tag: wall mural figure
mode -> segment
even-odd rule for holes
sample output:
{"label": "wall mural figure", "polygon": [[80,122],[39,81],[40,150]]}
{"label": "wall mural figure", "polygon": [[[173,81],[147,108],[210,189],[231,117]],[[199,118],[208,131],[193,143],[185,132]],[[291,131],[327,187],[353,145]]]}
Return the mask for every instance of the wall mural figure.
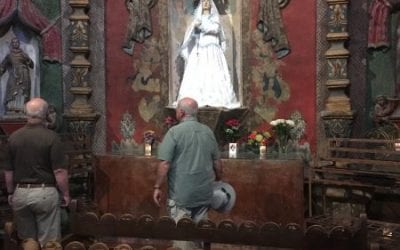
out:
{"label": "wall mural figure", "polygon": [[6,88],[6,93],[4,103],[6,110],[7,114],[20,113],[24,112],[24,105],[30,98],[31,88],[30,69],[33,69],[34,64],[32,60],[20,47],[20,42],[17,38],[13,38],[11,42],[11,47],[9,53],[0,64],[0,78],[7,70],[9,74],[7,85]]}
{"label": "wall mural figure", "polygon": [[141,55],[139,59],[134,59],[133,66],[136,72],[133,76],[128,79],[132,81],[131,87],[135,92],[142,91],[160,93],[160,79],[154,75],[154,72],[158,72],[158,68],[161,61],[161,57],[160,52],[158,46],[158,42],[154,37],[147,40],[144,44],[143,50],[141,51]]}
{"label": "wall mural figure", "polygon": [[240,103],[235,93],[232,82],[227,62],[224,54],[225,46],[225,36],[220,21],[220,17],[216,6],[212,0],[201,0],[199,4],[195,10],[193,19],[186,31],[182,45],[180,49],[180,55],[184,59],[185,65],[183,77],[178,93],[177,101],[185,97],[190,97],[198,101],[199,107],[211,106],[212,107],[222,107],[232,109],[240,107]]}
{"label": "wall mural figure", "polygon": [[258,30],[254,30],[253,35],[253,41],[255,45],[252,50],[256,63],[252,68],[252,79],[255,85],[255,89],[257,94],[253,100],[254,111],[259,117],[259,122],[265,120],[270,121],[275,118],[277,110],[275,103],[283,102],[288,100],[290,96],[290,90],[289,85],[282,77],[279,73],[279,69],[281,62],[274,57],[274,52],[271,44],[267,44],[263,39],[262,34]]}
{"label": "wall mural figure", "polygon": [[129,18],[125,42],[123,45],[123,50],[132,56],[135,43],[143,43],[146,39],[152,35],[152,31],[150,10],[157,2],[157,0],[125,0],[125,4],[127,9],[129,13]]}
{"label": "wall mural figure", "polygon": [[[370,18],[369,22],[368,39],[368,48],[375,49],[388,49],[390,45],[390,21],[391,13],[395,12],[400,10],[400,0],[372,0],[369,10]],[[396,97],[400,97],[400,73],[398,73],[400,70],[400,39],[397,37],[396,52],[396,66],[395,70],[396,74],[395,93]],[[400,23],[398,20],[396,26],[397,31],[396,32],[398,37],[400,33]]]}
{"label": "wall mural figure", "polygon": [[112,152],[115,153],[126,154],[130,155],[135,154],[139,154],[140,152],[139,146],[135,139],[133,138],[136,130],[136,123],[132,115],[127,111],[122,115],[122,117],[120,121],[120,133],[121,133],[119,137],[122,137],[120,141],[121,142],[112,141]]}
{"label": "wall mural figure", "polygon": [[289,1],[266,0],[262,0],[259,4],[259,20],[257,24],[257,28],[263,33],[263,39],[267,42],[271,42],[273,48],[276,54],[277,58],[282,58],[286,56],[290,53],[290,48],[287,37],[282,20],[281,15],[280,8],[286,5]]}
{"label": "wall mural figure", "polygon": [[132,81],[131,85],[132,89],[136,92],[142,91],[149,92],[142,96],[138,106],[138,110],[141,117],[144,121],[149,122],[159,111],[159,107],[161,99],[160,96],[161,89],[159,76],[156,74],[161,70],[159,70],[161,59],[160,52],[158,46],[158,42],[155,37],[153,37],[145,41],[144,45],[140,58],[133,60],[133,67],[135,68],[136,74],[128,79]]}

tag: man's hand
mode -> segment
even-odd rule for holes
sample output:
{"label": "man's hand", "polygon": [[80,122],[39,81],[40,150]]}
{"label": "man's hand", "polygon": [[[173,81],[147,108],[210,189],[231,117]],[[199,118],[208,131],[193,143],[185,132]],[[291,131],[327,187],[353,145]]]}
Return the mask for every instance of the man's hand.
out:
{"label": "man's hand", "polygon": [[160,188],[155,188],[153,194],[153,199],[155,203],[159,208],[161,203],[162,190],[161,192]]}

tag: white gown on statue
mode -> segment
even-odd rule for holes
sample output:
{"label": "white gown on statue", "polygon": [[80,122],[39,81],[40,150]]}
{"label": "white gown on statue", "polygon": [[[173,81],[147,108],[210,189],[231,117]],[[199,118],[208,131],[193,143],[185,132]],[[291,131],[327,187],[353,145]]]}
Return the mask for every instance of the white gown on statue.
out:
{"label": "white gown on statue", "polygon": [[[218,13],[213,2],[212,7],[209,15],[201,15],[201,2],[196,12],[195,19],[186,32],[184,41],[181,48],[181,55],[185,60],[185,68],[178,95],[177,101],[185,97],[190,97],[196,100],[200,107],[208,106],[215,107],[223,107],[231,109],[241,107],[234,91],[226,59],[224,53],[224,34],[220,25]],[[201,25],[195,29],[195,23],[201,21]]]}

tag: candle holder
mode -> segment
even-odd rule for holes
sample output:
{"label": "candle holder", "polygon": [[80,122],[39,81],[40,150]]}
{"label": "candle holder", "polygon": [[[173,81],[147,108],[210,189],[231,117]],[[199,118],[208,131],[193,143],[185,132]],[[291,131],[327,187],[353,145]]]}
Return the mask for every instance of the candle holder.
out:
{"label": "candle holder", "polygon": [[238,147],[237,143],[229,143],[229,158],[237,158],[237,153]]}

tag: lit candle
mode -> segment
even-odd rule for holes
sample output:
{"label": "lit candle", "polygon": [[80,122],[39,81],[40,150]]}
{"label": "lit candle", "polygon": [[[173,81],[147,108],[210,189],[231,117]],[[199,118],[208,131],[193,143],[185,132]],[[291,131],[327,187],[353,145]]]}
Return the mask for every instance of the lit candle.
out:
{"label": "lit candle", "polygon": [[400,151],[400,143],[399,139],[397,139],[394,144],[395,151]]}
{"label": "lit candle", "polygon": [[260,153],[260,157],[261,159],[265,158],[266,154],[266,151],[267,149],[265,145],[261,145],[259,148]]}
{"label": "lit candle", "polygon": [[152,146],[151,144],[145,143],[144,146],[145,144],[145,149],[143,150],[145,150],[144,154],[146,155],[144,156],[151,156]]}
{"label": "lit candle", "polygon": [[229,143],[229,158],[237,158],[237,143]]}

